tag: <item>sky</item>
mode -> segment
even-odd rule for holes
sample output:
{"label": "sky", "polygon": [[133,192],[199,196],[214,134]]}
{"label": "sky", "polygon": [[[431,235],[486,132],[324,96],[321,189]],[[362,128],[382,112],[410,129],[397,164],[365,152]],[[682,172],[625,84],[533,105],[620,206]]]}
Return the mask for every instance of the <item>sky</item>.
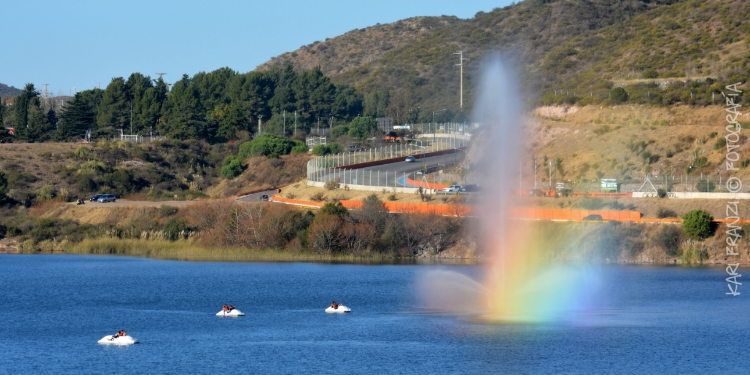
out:
{"label": "sky", "polygon": [[173,83],[185,73],[191,76],[198,72],[227,67],[245,73],[273,57],[311,43],[340,35],[354,29],[393,22],[409,17],[451,15],[464,19],[473,17],[476,13],[510,5],[512,0],[498,0],[424,1],[248,1],[202,2],[81,1],[77,2],[0,1],[0,83],[21,88],[27,83],[34,83],[38,90],[46,84],[51,95],[70,95],[74,86],[79,91],[96,87],[99,83],[103,89],[115,77],[127,77],[135,71],[155,78],[157,72],[165,72],[164,80]]}

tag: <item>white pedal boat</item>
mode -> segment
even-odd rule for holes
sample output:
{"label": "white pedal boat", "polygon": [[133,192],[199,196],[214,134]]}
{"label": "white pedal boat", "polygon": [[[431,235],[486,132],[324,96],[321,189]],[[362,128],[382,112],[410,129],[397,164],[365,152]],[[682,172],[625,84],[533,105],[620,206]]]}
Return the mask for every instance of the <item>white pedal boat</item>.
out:
{"label": "white pedal boat", "polygon": [[221,311],[216,314],[216,316],[227,317],[234,317],[245,316],[245,314],[240,311],[236,309],[230,311],[224,312],[226,311]]}
{"label": "white pedal boat", "polygon": [[324,312],[333,314],[338,313],[350,313],[351,311],[352,310],[343,305],[339,305],[338,308],[329,307],[324,310],[326,311]]}
{"label": "white pedal boat", "polygon": [[107,335],[98,341],[99,344],[112,345],[129,345],[138,343],[138,340],[133,338],[129,336],[122,336],[114,338],[112,335]]}

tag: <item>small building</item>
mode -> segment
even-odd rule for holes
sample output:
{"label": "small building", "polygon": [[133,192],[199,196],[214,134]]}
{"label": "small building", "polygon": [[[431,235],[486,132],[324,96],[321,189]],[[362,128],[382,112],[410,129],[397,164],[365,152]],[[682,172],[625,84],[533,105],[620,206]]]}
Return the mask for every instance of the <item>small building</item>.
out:
{"label": "small building", "polygon": [[617,180],[615,179],[601,179],[601,192],[618,192],[618,187]]}

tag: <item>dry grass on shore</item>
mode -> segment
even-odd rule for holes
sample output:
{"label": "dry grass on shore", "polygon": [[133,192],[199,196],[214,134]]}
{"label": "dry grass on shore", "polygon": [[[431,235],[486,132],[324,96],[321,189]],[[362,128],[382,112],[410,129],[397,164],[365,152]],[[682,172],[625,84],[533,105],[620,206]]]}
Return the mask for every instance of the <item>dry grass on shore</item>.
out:
{"label": "dry grass on shore", "polygon": [[101,238],[97,239],[86,239],[65,249],[66,254],[117,255],[143,257],[171,260],[204,261],[228,261],[247,262],[260,261],[283,262],[301,261],[324,262],[380,262],[395,259],[391,254],[371,254],[367,256],[341,255],[323,255],[312,253],[302,253],[283,250],[236,248],[216,248],[202,247],[188,241],[151,241],[131,239]]}

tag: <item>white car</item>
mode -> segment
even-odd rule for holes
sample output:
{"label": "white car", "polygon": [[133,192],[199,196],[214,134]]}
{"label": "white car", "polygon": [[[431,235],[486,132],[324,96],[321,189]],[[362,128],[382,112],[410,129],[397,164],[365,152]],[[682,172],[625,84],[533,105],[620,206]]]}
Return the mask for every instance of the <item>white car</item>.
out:
{"label": "white car", "polygon": [[453,194],[457,193],[461,191],[462,187],[461,185],[452,185],[442,190],[444,194]]}

